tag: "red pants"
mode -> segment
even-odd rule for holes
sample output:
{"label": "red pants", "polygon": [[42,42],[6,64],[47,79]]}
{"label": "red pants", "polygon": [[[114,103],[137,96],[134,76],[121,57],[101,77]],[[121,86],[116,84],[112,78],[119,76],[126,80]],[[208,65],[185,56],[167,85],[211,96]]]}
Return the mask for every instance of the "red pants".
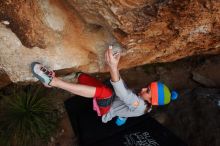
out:
{"label": "red pants", "polygon": [[78,78],[78,83],[90,86],[96,87],[95,96],[94,94],[93,101],[93,109],[97,112],[98,116],[101,116],[105,114],[109,111],[111,102],[111,100],[113,93],[111,89],[98,80],[86,74],[82,73]]}

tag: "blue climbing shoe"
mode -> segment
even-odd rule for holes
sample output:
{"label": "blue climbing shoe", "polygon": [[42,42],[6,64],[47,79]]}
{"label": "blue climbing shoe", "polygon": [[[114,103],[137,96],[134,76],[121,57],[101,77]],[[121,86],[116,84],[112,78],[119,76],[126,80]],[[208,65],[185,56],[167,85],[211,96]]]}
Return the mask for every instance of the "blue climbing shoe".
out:
{"label": "blue climbing shoe", "polygon": [[127,119],[128,118],[122,117],[117,117],[116,122],[117,127],[118,126],[121,126],[125,124]]}

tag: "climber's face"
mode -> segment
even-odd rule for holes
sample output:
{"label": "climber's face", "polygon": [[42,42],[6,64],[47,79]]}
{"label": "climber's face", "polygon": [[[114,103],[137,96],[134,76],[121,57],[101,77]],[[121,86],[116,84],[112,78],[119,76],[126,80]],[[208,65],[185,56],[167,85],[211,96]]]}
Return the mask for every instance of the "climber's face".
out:
{"label": "climber's face", "polygon": [[149,103],[153,102],[152,101],[151,92],[150,86],[146,87],[148,88],[142,88],[139,94],[139,96],[143,98],[143,99]]}

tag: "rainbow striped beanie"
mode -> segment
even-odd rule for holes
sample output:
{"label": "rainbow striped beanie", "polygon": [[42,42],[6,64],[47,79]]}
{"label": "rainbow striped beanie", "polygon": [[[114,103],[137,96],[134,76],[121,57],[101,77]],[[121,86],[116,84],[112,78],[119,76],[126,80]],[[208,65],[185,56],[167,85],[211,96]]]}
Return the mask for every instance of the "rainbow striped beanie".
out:
{"label": "rainbow striped beanie", "polygon": [[150,104],[155,105],[163,105],[168,104],[171,100],[175,100],[178,96],[178,93],[175,91],[170,92],[169,88],[164,84],[160,82],[152,82],[150,85],[152,99],[152,103]]}

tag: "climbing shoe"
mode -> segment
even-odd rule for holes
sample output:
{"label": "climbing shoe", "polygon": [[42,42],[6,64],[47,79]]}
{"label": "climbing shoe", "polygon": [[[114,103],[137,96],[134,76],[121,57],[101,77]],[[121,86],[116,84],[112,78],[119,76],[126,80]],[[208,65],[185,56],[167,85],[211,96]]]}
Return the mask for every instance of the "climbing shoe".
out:
{"label": "climbing shoe", "polygon": [[54,76],[55,78],[55,74],[54,72],[49,70],[43,66],[43,65],[38,62],[34,62],[32,63],[31,64],[31,69],[34,76],[38,79],[47,87],[51,87],[50,84],[53,78]]}
{"label": "climbing shoe", "polygon": [[116,121],[115,122],[117,126],[121,126],[125,124],[127,119],[126,117],[117,117]]}

